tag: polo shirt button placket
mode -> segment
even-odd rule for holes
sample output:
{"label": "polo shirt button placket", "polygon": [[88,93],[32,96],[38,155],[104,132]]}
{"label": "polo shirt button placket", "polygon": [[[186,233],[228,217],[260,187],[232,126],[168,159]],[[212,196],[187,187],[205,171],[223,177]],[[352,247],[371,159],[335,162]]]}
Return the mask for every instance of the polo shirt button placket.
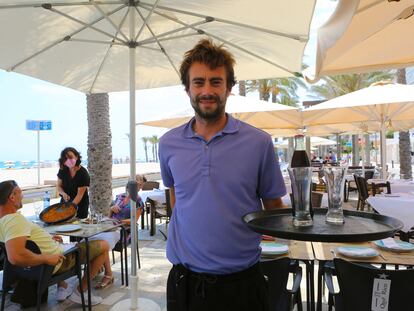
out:
{"label": "polo shirt button placket", "polygon": [[203,161],[202,162],[202,176],[209,176],[210,174],[210,152],[208,144],[205,142],[204,141],[204,146],[202,154]]}

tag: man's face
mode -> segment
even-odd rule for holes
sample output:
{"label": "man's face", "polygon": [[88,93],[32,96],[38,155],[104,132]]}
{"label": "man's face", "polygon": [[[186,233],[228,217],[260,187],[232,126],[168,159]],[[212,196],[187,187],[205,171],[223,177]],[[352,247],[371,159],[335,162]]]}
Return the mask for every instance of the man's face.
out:
{"label": "man's face", "polygon": [[224,66],[219,67],[212,70],[205,64],[196,62],[192,64],[189,70],[189,88],[187,92],[190,98],[191,104],[197,115],[206,120],[215,120],[224,115],[226,102],[231,90],[227,90],[227,80],[225,68]]}
{"label": "man's face", "polygon": [[18,186],[14,188],[9,198],[12,202],[16,210],[21,209],[23,206],[22,202],[23,196],[22,190],[21,190],[19,186]]}

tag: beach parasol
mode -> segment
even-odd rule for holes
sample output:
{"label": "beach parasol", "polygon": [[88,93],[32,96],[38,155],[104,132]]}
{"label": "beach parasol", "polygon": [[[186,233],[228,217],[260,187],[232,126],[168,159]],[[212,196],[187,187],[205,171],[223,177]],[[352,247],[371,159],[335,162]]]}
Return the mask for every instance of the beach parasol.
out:
{"label": "beach parasol", "polygon": [[[253,2],[246,0],[214,0],[202,1],[180,0],[95,0],[84,1],[59,0],[48,2],[36,0],[13,0],[0,2],[0,38],[2,45],[0,52],[0,68],[24,74],[87,93],[111,92],[130,90],[130,178],[135,179],[135,90],[179,84],[178,68],[184,52],[192,48],[199,39],[207,36],[216,42],[225,44],[237,59],[236,73],[237,79],[252,79],[291,76],[301,69],[303,51],[308,39],[311,18],[314,10],[315,0],[282,1],[264,0]],[[135,201],[131,213],[132,234],[131,303],[130,309],[137,310],[136,236]]]}
{"label": "beach parasol", "polygon": [[317,38],[317,48],[315,69],[310,67],[304,72],[309,81],[317,81],[321,76],[365,72],[387,69],[408,67],[414,65],[414,42],[411,38],[414,25],[414,0],[339,0],[336,10],[325,24],[318,29]]}
{"label": "beach parasol", "polygon": [[375,126],[380,129],[381,137],[381,159],[382,173],[385,177],[386,170],[385,133],[387,129],[393,129],[395,123],[396,128],[401,129],[405,125],[407,130],[413,125],[414,117],[414,85],[390,84],[380,85],[372,86],[341,96],[335,98],[314,106],[303,111],[303,121],[304,125],[309,126],[330,125],[334,128],[338,124],[354,123],[356,125],[360,124],[361,132],[368,132],[368,127],[364,126],[371,124],[371,128]]}

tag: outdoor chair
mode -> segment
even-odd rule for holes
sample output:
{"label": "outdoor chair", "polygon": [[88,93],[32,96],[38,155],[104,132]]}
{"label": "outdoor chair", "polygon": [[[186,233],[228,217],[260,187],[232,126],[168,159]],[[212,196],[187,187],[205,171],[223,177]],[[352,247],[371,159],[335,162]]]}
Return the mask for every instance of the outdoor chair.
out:
{"label": "outdoor chair", "polygon": [[313,208],[320,208],[321,206],[323,195],[323,193],[322,192],[312,191],[311,194],[311,204]]}
{"label": "outdoor chair", "polygon": [[[291,259],[284,257],[286,258],[274,259],[261,259],[260,263],[262,271],[268,283],[269,307],[269,311],[288,311],[293,310],[294,305],[297,304],[297,310],[302,311],[302,305],[300,288],[300,284],[302,277],[302,268],[297,264],[291,264]],[[291,271],[294,277],[292,289],[287,289],[287,285],[289,274]]]}
{"label": "outdoor chair", "polygon": [[[120,239],[115,245],[112,250],[112,261],[115,265],[115,252],[120,252],[121,274],[121,284],[128,286],[128,261],[127,246],[132,242],[127,238],[130,234],[130,227],[122,227],[120,234]],[[137,247],[136,245],[137,254],[138,268],[141,269],[139,250],[139,244],[137,238]],[[137,235],[138,233],[138,226],[137,228]],[[124,269],[125,266],[125,271]]]}
{"label": "outdoor chair", "polygon": [[368,187],[368,185],[365,178],[360,176],[354,175],[355,182],[357,186],[358,191],[358,195],[357,210],[359,210],[363,211],[365,207],[368,203],[366,201],[369,196]]}
{"label": "outdoor chair", "polygon": [[372,183],[371,185],[372,195],[374,196],[377,194],[381,193],[385,187],[387,194],[391,194],[391,185],[389,181],[387,181],[383,183]]}
{"label": "outdoor chair", "polygon": [[[349,199],[349,193],[352,191],[358,191],[355,181],[349,181],[345,180],[344,187],[344,200],[346,203]],[[366,171],[365,172],[364,176],[366,180],[371,179],[374,177],[374,167],[369,166],[365,166]],[[360,166],[355,166],[350,170],[348,167],[348,171],[355,172],[354,176],[355,175],[361,176],[359,175],[362,174],[362,167]]]}
{"label": "outdoor chair", "polygon": [[[170,196],[169,189],[165,189],[165,194],[166,202],[164,203],[160,203],[149,198],[147,200],[148,206],[149,204],[150,214],[150,235],[154,235],[155,233],[156,219],[161,219],[165,218],[166,220],[166,226],[168,225],[170,218],[172,214],[172,210],[170,202]],[[159,230],[162,235],[163,235],[165,239],[167,239],[167,235],[163,231]]]}
{"label": "outdoor chair", "polygon": [[[333,273],[332,269],[325,267],[325,280],[330,294],[332,294],[335,308],[336,311],[364,311],[372,309],[372,303],[376,304],[378,310],[385,310],[392,311],[407,310],[411,309],[412,303],[412,297],[414,297],[414,287],[409,285],[414,281],[414,269],[398,270],[392,270],[380,269],[372,266],[353,263],[340,259],[334,258],[335,273],[338,281],[339,288],[339,292],[334,292],[333,279]],[[380,291],[384,290],[384,286],[378,285],[377,280],[390,280],[388,291],[389,296],[387,301],[386,295],[379,294]],[[388,308],[385,307],[388,302]]]}
{"label": "outdoor chair", "polygon": [[[4,310],[6,296],[11,287],[18,281],[19,283],[15,289],[12,298],[12,302],[14,296],[24,297],[24,301],[18,301],[22,307],[27,307],[32,306],[33,301],[35,300],[37,311],[39,311],[41,302],[46,302],[48,294],[48,287],[73,276],[77,276],[81,291],[82,307],[85,311],[85,303],[81,279],[81,270],[80,253],[79,248],[74,247],[63,253],[66,256],[73,252],[76,257],[76,263],[74,267],[68,271],[58,274],[52,274],[55,267],[44,264],[31,267],[22,267],[11,264],[6,256],[4,263],[3,277],[2,292],[1,311]],[[26,248],[34,253],[39,254],[42,253],[36,243],[30,240],[26,240]],[[27,287],[26,284],[35,283],[36,293],[26,288],[34,289],[34,286]],[[0,242],[0,247],[6,252],[5,244]]]}

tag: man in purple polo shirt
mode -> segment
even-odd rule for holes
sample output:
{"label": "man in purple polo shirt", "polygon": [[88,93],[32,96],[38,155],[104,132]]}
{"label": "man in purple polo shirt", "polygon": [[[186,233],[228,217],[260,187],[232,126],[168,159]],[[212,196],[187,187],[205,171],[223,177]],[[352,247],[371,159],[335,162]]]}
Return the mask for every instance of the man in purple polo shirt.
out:
{"label": "man in purple polo shirt", "polygon": [[234,68],[235,60],[227,50],[207,40],[201,40],[194,48],[186,53],[180,68],[181,79],[196,114],[190,122],[168,132],[161,138],[159,150],[163,182],[170,190],[173,212],[169,228],[167,246],[167,257],[173,265],[169,275],[167,287],[167,311],[217,311],[268,310],[266,284],[258,263],[260,258],[260,235],[250,230],[242,221],[242,216],[248,213],[261,210],[263,205],[265,209],[282,208],[282,197],[286,192],[280,169],[275,156],[272,140],[268,134],[234,118],[225,113],[225,103],[235,83]]}

